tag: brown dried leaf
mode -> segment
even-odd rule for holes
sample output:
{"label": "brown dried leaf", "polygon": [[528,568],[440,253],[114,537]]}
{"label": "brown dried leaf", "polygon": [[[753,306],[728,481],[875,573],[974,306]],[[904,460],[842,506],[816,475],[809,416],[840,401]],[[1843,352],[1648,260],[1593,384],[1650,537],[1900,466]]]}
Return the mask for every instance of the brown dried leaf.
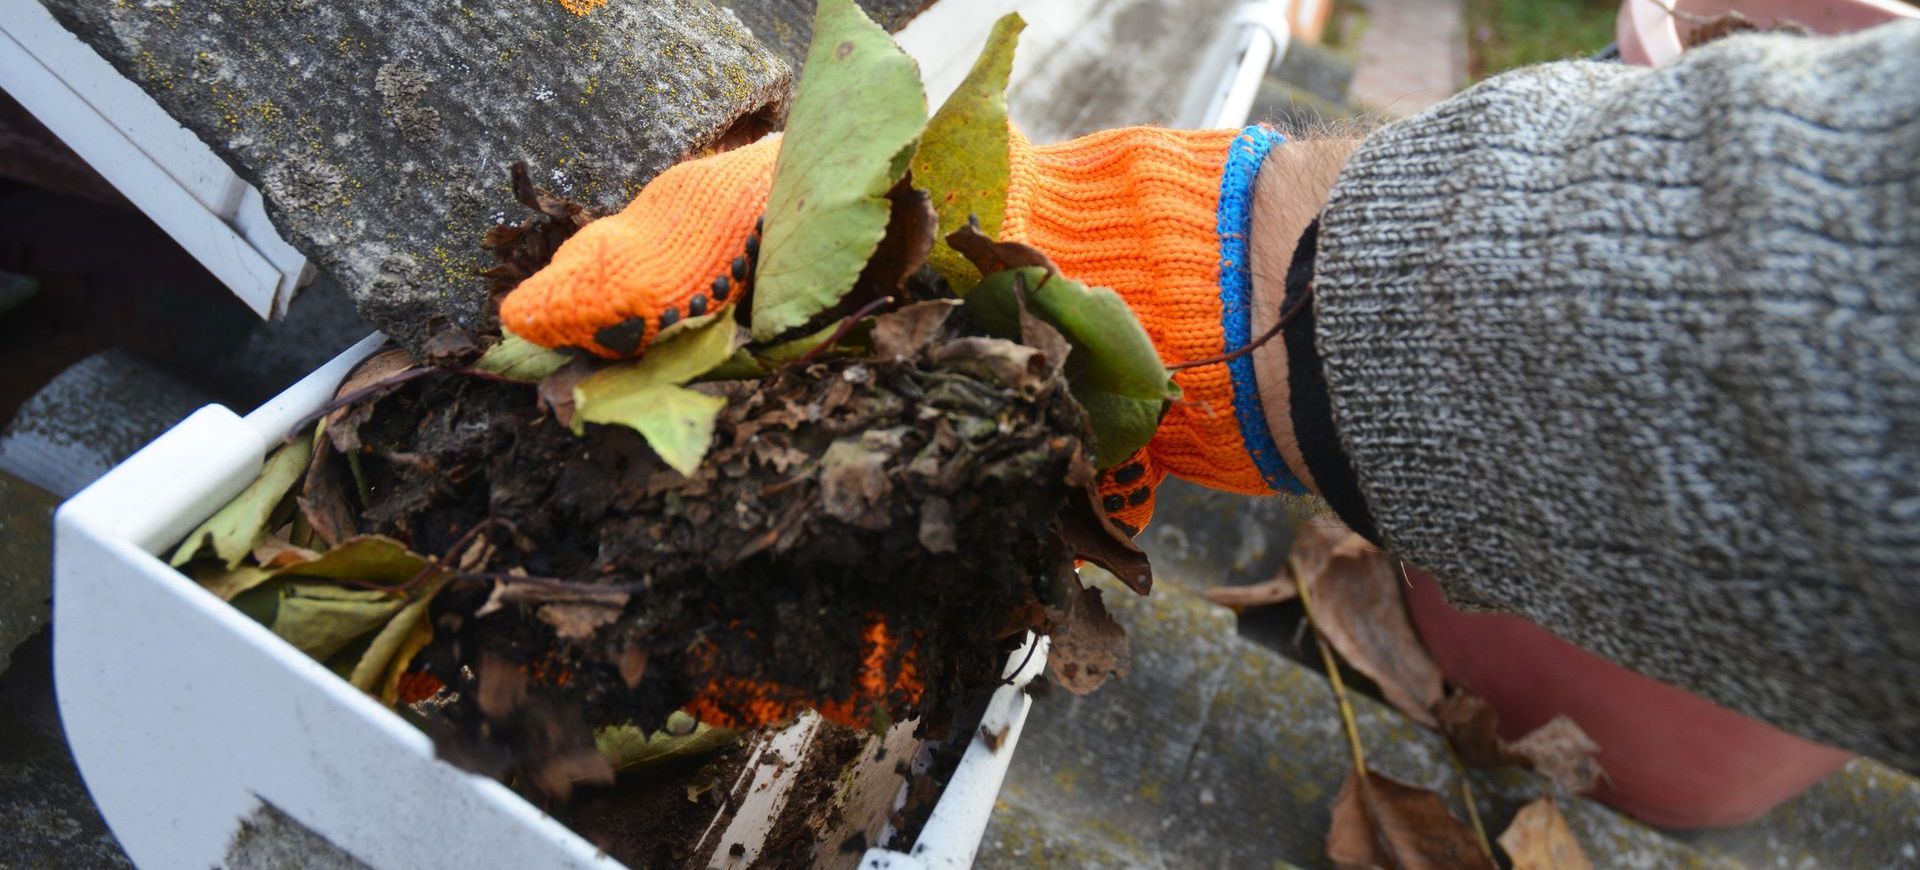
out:
{"label": "brown dried leaf", "polygon": [[1337,520],[1322,516],[1301,524],[1296,528],[1295,535],[1288,558],[1288,568],[1294,578],[1316,578],[1324,573],[1336,546],[1357,535]]}
{"label": "brown dried leaf", "polygon": [[821,491],[820,504],[828,515],[859,528],[872,530],[885,529],[890,523],[886,501],[892,487],[887,477],[886,463],[890,453],[866,443],[866,436],[840,438],[833,442],[822,456],[819,477]]}
{"label": "brown dried leaf", "polygon": [[1481,850],[1473,831],[1452,815],[1438,794],[1371,771],[1362,779],[1351,772],[1333,804],[1333,818],[1327,841],[1327,857],[1339,868],[1397,868],[1401,870],[1494,870],[1494,862]]}
{"label": "brown dried leaf", "polygon": [[1591,791],[1606,774],[1595,757],[1601,749],[1573,720],[1563,715],[1558,716],[1514,742],[1508,743],[1499,737],[1497,713],[1483,699],[1460,690],[1456,690],[1436,707],[1441,732],[1448,738],[1464,763],[1472,767],[1526,766],[1550,780],[1555,787],[1573,795]]}
{"label": "brown dried leaf", "polygon": [[1350,532],[1335,541],[1328,526],[1319,522],[1303,525],[1289,562],[1294,578],[1312,582],[1314,625],[1348,664],[1377,683],[1385,700],[1416,721],[1431,728],[1439,726],[1432,710],[1444,697],[1441,673],[1416,633],[1406,609],[1401,573],[1397,561],[1375,550],[1342,545],[1356,535]]}
{"label": "brown dried leaf", "polygon": [[1130,643],[1123,628],[1114,621],[1104,606],[1101,590],[1081,587],[1064,611],[1048,607],[1048,617],[1052,624],[1050,649],[1047,664],[1054,681],[1069,692],[1082,695],[1092,692],[1112,676],[1126,676],[1130,667]]}
{"label": "brown dried leaf", "polygon": [[[1022,343],[1039,351],[1048,363],[1044,371],[1049,378],[1063,370],[1071,351],[1071,345],[1060,331],[1044,320],[1032,314],[1026,304],[1023,292],[1016,297],[1019,307],[1020,339]],[[1016,282],[1016,288],[1024,286],[1021,282]]]}
{"label": "brown dried leaf", "polygon": [[984,337],[965,337],[937,345],[930,354],[930,361],[936,365],[966,373],[1015,390],[1030,399],[1039,395],[1052,380],[1052,364],[1038,349],[1003,339]]}
{"label": "brown dried leaf", "polygon": [[1289,574],[1282,573],[1266,581],[1248,585],[1214,587],[1204,590],[1203,595],[1209,602],[1237,610],[1278,604],[1298,598],[1298,588]]}
{"label": "brown dried leaf", "polygon": [[585,207],[563,197],[557,196],[533,184],[526,164],[522,161],[517,161],[510,165],[510,182],[515,198],[523,205],[555,220],[572,225],[577,228],[590,222],[592,218]]}
{"label": "brown dried leaf", "polygon": [[1497,841],[1512,861],[1514,870],[1589,870],[1593,867],[1572,832],[1553,797],[1549,796],[1535,800],[1523,807]]}
{"label": "brown dried leaf", "polygon": [[1093,482],[1089,480],[1084,486],[1070,492],[1068,504],[1062,507],[1056,519],[1057,530],[1077,558],[1090,562],[1110,572],[1130,589],[1140,595],[1148,594],[1152,586],[1152,569],[1147,555],[1125,534],[1118,529],[1104,511]]}
{"label": "brown dried leaf", "polygon": [[1484,768],[1524,764],[1525,760],[1514,752],[1497,734],[1497,714],[1484,700],[1461,689],[1456,689],[1435,709],[1441,733],[1450,741],[1463,763],[1471,767]]}
{"label": "brown dried leaf", "polygon": [[1511,750],[1526,759],[1535,771],[1553,782],[1555,786],[1571,794],[1581,794],[1592,790],[1606,774],[1595,757],[1601,749],[1571,718],[1560,715],[1511,744]]}
{"label": "brown dried leaf", "polygon": [[1058,269],[1045,254],[1033,247],[1019,242],[997,241],[985,234],[976,220],[970,219],[967,225],[948,235],[946,239],[949,246],[966,258],[978,269],[982,276],[1005,270],[1026,267],[1043,267],[1051,273],[1059,273]]}
{"label": "brown dried leaf", "polygon": [[331,439],[319,439],[316,443],[300,496],[295,497],[298,509],[315,535],[331,547],[359,534],[356,512],[350,503],[347,489],[339,467],[342,463]]}
{"label": "brown dried leaf", "polygon": [[293,545],[284,538],[269,534],[263,537],[255,543],[252,554],[256,564],[265,569],[278,569],[311,561],[317,558],[319,554],[309,549]]}
{"label": "brown dried leaf", "polygon": [[[372,386],[419,367],[420,363],[403,348],[391,348],[370,356],[353,369],[336,390],[335,399]],[[331,412],[326,418],[325,433],[336,448],[343,452],[356,452],[362,447],[358,437],[358,428],[370,418],[377,396]]]}
{"label": "brown dried leaf", "polygon": [[430,334],[423,348],[423,352],[428,363],[443,367],[464,365],[479,357],[482,349],[472,333],[459,325],[449,322],[439,322],[430,326]]}
{"label": "brown dried leaf", "polygon": [[519,202],[539,213],[516,225],[498,225],[487,230],[482,245],[495,256],[496,264],[483,273],[490,299],[494,305],[522,281],[547,264],[560,244],[593,219],[583,206],[536,187],[532,182],[525,162],[516,162],[510,166],[510,178],[513,192]]}
{"label": "brown dried leaf", "polygon": [[870,299],[897,294],[926,262],[936,240],[938,218],[927,192],[913,187],[910,176],[904,176],[888,192],[889,216],[885,234],[858,277],[846,304],[856,307]]}
{"label": "brown dried leaf", "polygon": [[923,349],[946,334],[945,328],[960,303],[956,300],[932,300],[912,304],[878,316],[874,320],[872,335],[876,356],[882,359],[911,359],[917,357]]}
{"label": "brown dried leaf", "polygon": [[583,359],[567,364],[539,381],[537,392],[539,406],[551,414],[561,426],[572,428],[575,408],[575,388],[597,370],[592,362]]}
{"label": "brown dried leaf", "polygon": [[621,595],[621,604],[613,605],[598,601],[574,601],[550,603],[540,607],[536,612],[538,618],[553,628],[559,637],[568,640],[581,640],[591,637],[596,630],[618,620],[624,607],[626,595]]}

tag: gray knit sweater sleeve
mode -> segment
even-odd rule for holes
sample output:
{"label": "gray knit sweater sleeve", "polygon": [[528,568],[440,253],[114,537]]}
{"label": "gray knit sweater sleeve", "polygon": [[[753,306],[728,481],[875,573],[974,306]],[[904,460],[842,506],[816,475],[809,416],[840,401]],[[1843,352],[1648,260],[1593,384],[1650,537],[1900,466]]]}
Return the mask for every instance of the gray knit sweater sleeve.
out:
{"label": "gray knit sweater sleeve", "polygon": [[1542,65],[1498,77],[1367,139],[1343,172],[1323,217],[1313,307],[1335,427],[1384,543],[1437,576],[1458,604],[1516,612],[1599,654],[1805,736],[1920,769],[1920,63],[1920,21],[1832,39],[1755,34],[1722,40],[1657,71],[1583,62]]}

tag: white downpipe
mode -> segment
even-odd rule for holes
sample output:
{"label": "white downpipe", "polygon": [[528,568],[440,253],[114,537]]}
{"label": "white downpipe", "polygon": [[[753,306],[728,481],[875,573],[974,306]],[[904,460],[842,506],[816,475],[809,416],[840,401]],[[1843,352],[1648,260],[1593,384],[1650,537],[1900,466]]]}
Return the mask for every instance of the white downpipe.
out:
{"label": "white downpipe", "polygon": [[[1292,37],[1292,29],[1287,15],[1288,3],[1264,0],[1240,7],[1230,26],[1246,34],[1238,64],[1229,69],[1223,83],[1220,96],[1208,116],[1206,126],[1220,128],[1240,127],[1247,123],[1262,82],[1272,65],[1285,54]],[[1303,11],[1308,4],[1299,3]]]}

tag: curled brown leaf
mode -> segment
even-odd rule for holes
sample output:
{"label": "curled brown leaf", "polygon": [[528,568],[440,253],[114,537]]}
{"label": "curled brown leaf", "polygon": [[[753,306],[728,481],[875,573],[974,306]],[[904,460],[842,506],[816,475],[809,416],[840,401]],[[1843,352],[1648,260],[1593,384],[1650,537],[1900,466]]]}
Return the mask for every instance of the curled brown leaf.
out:
{"label": "curled brown leaf", "polygon": [[[406,349],[389,348],[373,355],[364,360],[350,372],[335,392],[335,400],[390,380],[421,365]],[[361,450],[358,428],[370,418],[378,397],[371,397],[333,411],[326,417],[325,434],[338,450],[349,453]]]}
{"label": "curled brown leaf", "polygon": [[1553,797],[1547,796],[1529,803],[1517,813],[1507,829],[1498,838],[1498,843],[1512,861],[1513,870],[1592,870],[1593,865],[1584,852]]}
{"label": "curled brown leaf", "polygon": [[1436,793],[1371,771],[1362,776],[1351,772],[1334,802],[1332,823],[1327,840],[1327,856],[1339,868],[1399,868],[1403,870],[1494,870],[1494,862],[1480,847],[1474,832],[1452,814]]}
{"label": "curled brown leaf", "polygon": [[872,334],[876,356],[885,359],[914,359],[932,343],[945,337],[946,327],[959,304],[956,300],[933,300],[908,305],[875,317]]}
{"label": "curled brown leaf", "polygon": [[1052,625],[1048,669],[1055,682],[1073,694],[1086,694],[1101,686],[1110,676],[1124,676],[1130,669],[1130,643],[1123,628],[1113,619],[1104,606],[1101,590],[1081,587],[1064,610],[1049,607],[1048,615]]}
{"label": "curled brown leaf", "polygon": [[1366,544],[1358,535],[1330,521],[1318,520],[1302,525],[1289,560],[1289,569],[1296,582],[1311,582],[1315,626],[1348,664],[1377,683],[1385,700],[1417,722],[1432,728],[1439,724],[1432,710],[1444,698],[1441,672],[1417,634],[1406,609],[1401,571],[1397,561]]}
{"label": "curled brown leaf", "polygon": [[1592,790],[1606,775],[1596,756],[1601,748],[1570,718],[1561,714],[1512,743],[1499,737],[1497,713],[1482,699],[1457,688],[1436,709],[1440,729],[1453,745],[1463,763],[1475,767],[1521,766],[1530,767],[1553,783],[1555,787],[1570,794],[1582,794]]}
{"label": "curled brown leaf", "polygon": [[1093,482],[1089,480],[1085,486],[1074,489],[1056,518],[1057,530],[1076,556],[1109,571],[1136,594],[1145,595],[1150,592],[1153,579],[1151,565],[1146,554],[1126,535],[1118,529],[1104,511]]}
{"label": "curled brown leaf", "polygon": [[977,221],[970,219],[968,223],[946,237],[949,246],[966,258],[984,275],[1009,269],[1033,266],[1045,268],[1052,274],[1059,271],[1045,254],[1033,247],[1019,242],[997,241],[985,234]]}

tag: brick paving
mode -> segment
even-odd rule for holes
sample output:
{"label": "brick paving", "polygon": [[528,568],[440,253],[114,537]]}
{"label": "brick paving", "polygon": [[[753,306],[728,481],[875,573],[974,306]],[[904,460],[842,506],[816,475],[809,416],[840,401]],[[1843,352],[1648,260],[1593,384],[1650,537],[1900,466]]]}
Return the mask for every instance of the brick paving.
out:
{"label": "brick paving", "polygon": [[1396,117],[1412,115],[1448,97],[1465,85],[1467,78],[1467,56],[1462,0],[1364,0],[1368,22],[1357,44],[1355,74],[1350,86],[1350,98],[1355,104]]}

